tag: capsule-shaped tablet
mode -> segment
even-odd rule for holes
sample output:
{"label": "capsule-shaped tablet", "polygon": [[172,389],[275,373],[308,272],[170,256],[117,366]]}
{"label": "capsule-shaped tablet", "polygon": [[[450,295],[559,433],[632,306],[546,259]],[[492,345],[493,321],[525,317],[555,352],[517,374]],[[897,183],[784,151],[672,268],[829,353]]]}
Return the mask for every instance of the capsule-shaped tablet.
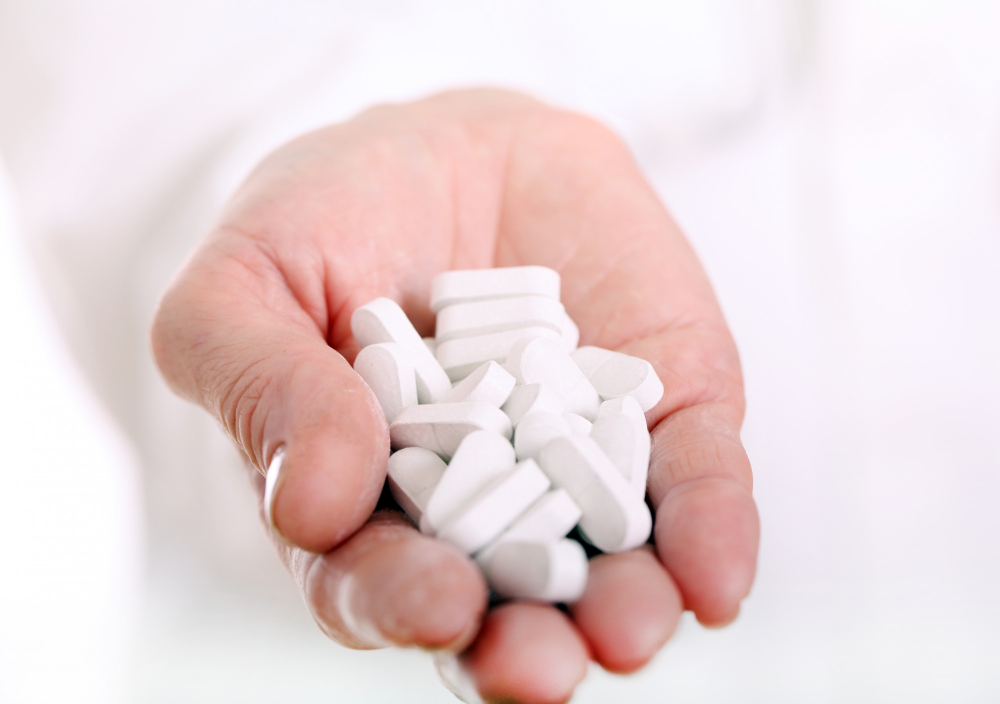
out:
{"label": "capsule-shaped tablet", "polygon": [[518,461],[530,458],[537,460],[543,448],[554,438],[572,435],[572,429],[569,423],[563,415],[559,415],[549,412],[538,412],[526,416],[522,420],[514,434],[514,445]]}
{"label": "capsule-shaped tablet", "polygon": [[577,349],[580,335],[579,329],[576,324],[567,314],[563,313],[559,323],[560,337],[559,341],[561,346],[565,352],[571,353]]}
{"label": "capsule-shaped tablet", "polygon": [[619,353],[614,353],[589,376],[590,382],[605,401],[626,396],[634,397],[644,412],[653,408],[663,396],[664,388],[662,383],[651,364],[646,360]]}
{"label": "capsule-shaped tablet", "polygon": [[508,441],[496,434],[488,431],[476,431],[468,435],[459,446],[438,483],[427,501],[420,524],[421,532],[435,533],[458,513],[467,502],[492,481],[515,466],[515,458],[513,448]]}
{"label": "capsule-shaped tablet", "polygon": [[406,348],[415,371],[419,403],[433,403],[444,397],[451,389],[451,381],[398,304],[387,298],[378,298],[355,310],[351,319],[351,329],[356,341],[362,348],[376,343],[398,343]]}
{"label": "capsule-shaped tablet", "polygon": [[393,453],[388,460],[387,473],[390,490],[394,498],[400,506],[415,523],[419,524],[428,500],[448,467],[435,452],[417,447],[410,447]]}
{"label": "capsule-shaped tablet", "polygon": [[482,402],[499,408],[505,403],[514,387],[515,380],[503,367],[494,361],[485,363],[460,382],[456,384],[450,393],[446,395],[442,401],[447,403],[460,402]]}
{"label": "capsule-shaped tablet", "polygon": [[475,559],[484,567],[493,549],[501,543],[507,541],[553,542],[566,536],[580,520],[581,510],[564,489],[553,489],[548,491],[526,510],[513,524],[491,543],[476,554]]}
{"label": "capsule-shaped tablet", "polygon": [[635,420],[639,424],[648,431],[645,414],[640,405],[632,396],[624,396],[617,398],[603,401],[599,409],[598,417],[606,413],[624,413]]}
{"label": "capsule-shaped tablet", "polygon": [[582,596],[586,586],[588,574],[588,563],[584,549],[575,541],[564,539],[552,542],[509,541],[499,545],[491,555],[484,569],[488,581],[496,593],[504,597],[536,600],[546,602],[574,602]]}
{"label": "capsule-shaped tablet", "polygon": [[387,424],[391,424],[403,407],[417,405],[418,401],[414,367],[404,346],[397,343],[377,343],[363,348],[355,358],[354,369],[373,392],[385,416]]}
{"label": "capsule-shaped tablet", "polygon": [[601,400],[599,395],[570,356],[555,342],[543,338],[519,339],[509,351],[505,367],[515,378],[518,384],[543,383],[564,400],[566,411],[577,414],[591,421],[596,418]]}
{"label": "capsule-shaped tablet", "polygon": [[495,478],[462,507],[437,533],[438,537],[454,545],[468,554],[476,552],[495,539],[530,506],[550,488],[550,481],[533,460],[525,460],[503,474]]}
{"label": "capsule-shaped tablet", "polygon": [[593,424],[588,420],[574,413],[567,413],[563,413],[563,417],[569,425],[571,430],[574,434],[583,435],[585,436],[590,434]]}
{"label": "capsule-shaped tablet", "polygon": [[[640,420],[634,415],[621,411],[607,411],[602,408],[597,420],[593,423],[589,436],[598,444],[640,497],[645,495],[650,455],[650,438],[643,415],[639,412]],[[630,397],[625,397],[632,401],[638,410],[638,404]]]}
{"label": "capsule-shaped tablet", "polygon": [[490,361],[504,363],[512,346],[519,340],[523,338],[545,337],[558,342],[561,333],[550,328],[540,327],[528,327],[465,338],[455,339],[439,343],[436,350],[437,360],[452,381],[460,381],[484,363]]}
{"label": "capsule-shaped tablet", "polygon": [[588,379],[600,366],[614,355],[614,351],[609,350],[594,346],[584,346],[576,349],[570,355],[573,360]]}
{"label": "capsule-shaped tablet", "polygon": [[522,266],[490,269],[462,270],[444,272],[436,276],[432,283],[431,298],[431,310],[437,313],[447,306],[463,303],[518,296],[539,295],[559,301],[560,283],[559,274],[550,268],[539,266]]}
{"label": "capsule-shaped tablet", "polygon": [[509,419],[500,409],[482,402],[460,402],[410,406],[401,411],[389,428],[391,447],[397,449],[416,446],[434,451],[447,461],[454,453],[466,435],[477,430],[488,430],[509,440],[512,430]]}
{"label": "capsule-shaped tablet", "polygon": [[516,428],[522,418],[532,413],[544,411],[561,414],[565,411],[565,402],[544,384],[524,384],[520,386],[515,386],[502,408],[511,420],[512,426]]}
{"label": "capsule-shaped tablet", "polygon": [[504,298],[451,305],[441,309],[437,316],[435,337],[439,343],[450,340],[530,327],[546,327],[561,333],[566,326],[566,315],[562,305],[558,300],[538,295]]}
{"label": "capsule-shaped tablet", "polygon": [[652,526],[652,519],[647,506],[596,443],[588,437],[569,436],[552,439],[541,452],[539,464],[555,486],[565,489],[579,506],[582,512],[580,527],[595,546],[605,552],[619,552],[639,546],[647,540]]}

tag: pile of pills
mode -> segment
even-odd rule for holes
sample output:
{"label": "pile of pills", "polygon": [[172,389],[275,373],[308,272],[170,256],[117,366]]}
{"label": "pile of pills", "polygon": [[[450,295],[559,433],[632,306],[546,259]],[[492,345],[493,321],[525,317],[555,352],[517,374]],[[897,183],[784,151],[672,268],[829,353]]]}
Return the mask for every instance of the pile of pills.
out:
{"label": "pile of pills", "polygon": [[579,332],[559,301],[559,273],[542,266],[442,272],[433,282],[431,308],[437,314],[435,338],[421,338],[398,304],[381,297],[357,309],[350,320],[354,337],[362,348],[353,366],[374,393],[387,419],[392,451],[388,465],[389,487],[395,499],[422,531],[448,541],[475,558],[498,596],[571,603],[582,595],[587,579],[587,556],[581,544],[566,537],[577,525],[583,538],[603,552],[620,552],[644,544],[651,531],[651,516],[644,499],[650,451],[645,415],[662,397],[663,385],[648,361],[596,347],[577,347]]}

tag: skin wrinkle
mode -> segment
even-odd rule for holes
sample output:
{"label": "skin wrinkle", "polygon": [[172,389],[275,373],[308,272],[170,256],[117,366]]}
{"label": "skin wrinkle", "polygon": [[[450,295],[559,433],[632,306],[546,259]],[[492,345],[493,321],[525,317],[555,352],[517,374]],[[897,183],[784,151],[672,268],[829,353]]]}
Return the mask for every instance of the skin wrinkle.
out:
{"label": "skin wrinkle", "polygon": [[272,388],[277,380],[269,369],[269,361],[266,357],[255,360],[240,374],[227,394],[221,399],[218,412],[220,419],[257,467],[263,467],[263,437],[269,413],[271,409],[270,405],[264,404],[265,415],[262,419],[259,415],[261,402]]}
{"label": "skin wrinkle", "polygon": [[[274,376],[264,373],[255,374],[242,393],[238,393],[238,397],[233,412],[232,425],[230,431],[240,445],[256,466],[263,467],[261,447],[262,430],[266,419],[261,419],[256,423],[258,411],[261,407],[261,401],[272,385],[274,380]],[[231,422],[227,415],[225,423]]]}
{"label": "skin wrinkle", "polygon": [[[616,272],[616,268],[620,262],[629,258],[644,242],[637,240],[631,240],[628,246],[622,249],[611,261],[606,263],[606,269],[595,279],[591,280],[587,288],[577,296],[572,305],[578,308],[580,299],[585,301],[594,294],[607,279],[611,275]],[[604,321],[592,338],[599,340],[604,340],[606,330],[611,321]]]}
{"label": "skin wrinkle", "polygon": [[[261,238],[232,226],[225,230],[235,235],[239,239],[224,252],[218,253],[227,255],[227,260],[242,267],[251,275],[247,280],[231,271],[219,272],[222,277],[234,279],[265,308],[278,312],[276,303],[284,299],[290,299],[296,302],[301,310],[306,310],[281,266],[281,261],[273,246]],[[240,239],[244,240],[250,247],[236,247]],[[258,261],[264,264],[258,273],[253,264]],[[220,233],[218,237],[224,240],[224,234]],[[261,285],[253,288],[254,283]]]}
{"label": "skin wrinkle", "polygon": [[[225,228],[246,242],[251,246],[226,252],[227,260],[242,266],[251,276],[249,282],[260,282],[264,284],[256,290],[252,289],[243,278],[230,273],[228,274],[251,294],[262,307],[275,313],[300,312],[314,325],[317,332],[323,332],[322,318],[317,318],[309,313],[309,309],[314,307],[325,308],[325,306],[300,298],[300,293],[292,283],[293,279],[289,277],[274,246],[257,236],[233,226]],[[263,275],[258,275],[248,258],[258,255],[268,266],[262,268]],[[290,300],[297,305],[289,311],[281,304]],[[300,324],[305,321],[295,320]]]}
{"label": "skin wrinkle", "polygon": [[[673,413],[700,403],[708,403],[716,401],[720,397],[721,391],[713,389],[713,379],[711,373],[701,373],[696,380],[689,374],[682,374],[663,365],[661,361],[657,359],[652,363],[664,384],[665,390],[663,401],[667,403],[666,407],[657,413],[658,418],[654,416],[653,428]],[[697,370],[704,372],[703,367]]]}
{"label": "skin wrinkle", "polygon": [[[217,379],[217,382],[207,387],[204,402],[232,436],[238,441],[236,435],[235,414],[230,412],[230,408],[235,409],[241,389],[255,382],[254,378],[243,379],[253,368],[264,364],[265,360],[259,358],[241,366],[235,360],[242,360],[239,354],[245,345],[218,345],[201,355],[201,369],[206,380]],[[237,353],[233,355],[234,347]]]}
{"label": "skin wrinkle", "polygon": [[[691,365],[688,373],[678,369],[675,361],[673,365],[663,364],[662,354],[651,361],[664,384],[665,394],[649,419],[651,428],[655,429],[661,422],[679,410],[709,403],[734,403],[730,396],[735,395],[737,409],[742,409],[741,377],[735,377],[717,365],[708,363],[700,357]],[[635,347],[659,349],[669,348],[669,341],[657,342],[658,337],[669,338],[681,333],[689,333],[698,327],[715,332],[703,326],[690,326],[686,328],[667,329],[653,337],[641,339],[620,348],[624,353],[637,353]],[[700,383],[695,381],[689,373],[694,370],[700,370],[705,372]],[[651,355],[641,354],[641,349],[636,355],[645,358]]]}
{"label": "skin wrinkle", "polygon": [[[720,420],[708,428],[701,425],[682,432],[682,439],[678,440],[670,427],[670,419],[666,419],[652,432],[651,468],[655,466],[655,471],[650,472],[649,493],[658,509],[674,489],[704,479],[721,479],[734,482],[752,493],[753,486],[752,474],[741,444],[730,426]],[[737,475],[718,470],[704,471],[703,467],[729,467],[733,465],[722,452],[719,441],[728,444],[745,466],[745,471]],[[691,448],[699,448],[704,453],[706,429],[710,431],[715,462],[705,461],[712,458],[707,455],[698,456],[698,452],[691,452]],[[678,471],[679,467],[689,468],[683,472]]]}

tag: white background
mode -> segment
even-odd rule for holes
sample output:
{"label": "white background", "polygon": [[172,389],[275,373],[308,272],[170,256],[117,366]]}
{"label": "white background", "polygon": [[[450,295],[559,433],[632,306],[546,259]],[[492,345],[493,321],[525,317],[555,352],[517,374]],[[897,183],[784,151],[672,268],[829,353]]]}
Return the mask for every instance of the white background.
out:
{"label": "white background", "polygon": [[372,102],[413,98],[441,88],[483,83],[518,87],[605,118],[622,133],[703,258],[741,348],[749,403],[743,437],[753,462],[763,530],[758,580],[738,622],[723,631],[706,631],[690,620],[649,668],[631,678],[611,677],[594,666],[574,701],[728,702],[994,701],[1000,698],[1000,364],[1000,6],[986,3],[734,1],[577,3],[327,3],[126,3],[0,4],[0,152],[7,171],[0,211],[0,432],[4,509],[0,514],[0,700],[134,702],[445,702],[452,699],[436,682],[427,655],[415,651],[351,652],[326,641],[309,619],[266,544],[239,457],[204,414],[169,396],[149,362],[144,334],[157,296],[234,185],[262,154],[303,129],[347,117]]}

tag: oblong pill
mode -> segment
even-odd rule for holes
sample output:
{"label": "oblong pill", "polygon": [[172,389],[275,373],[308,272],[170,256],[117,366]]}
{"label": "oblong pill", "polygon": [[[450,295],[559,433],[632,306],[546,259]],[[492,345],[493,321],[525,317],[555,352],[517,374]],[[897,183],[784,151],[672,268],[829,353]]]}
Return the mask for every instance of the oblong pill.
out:
{"label": "oblong pill", "polygon": [[564,351],[571,353],[577,349],[580,335],[579,329],[575,322],[564,312],[560,319],[559,327],[560,331],[560,344]]}
{"label": "oblong pill", "polygon": [[616,352],[594,346],[584,346],[576,349],[570,355],[573,360],[588,379],[601,365],[613,356]]}
{"label": "oblong pill", "polygon": [[526,415],[536,412],[544,411],[561,414],[565,411],[565,404],[560,397],[543,384],[525,384],[515,387],[501,408],[507,414],[515,428]]}
{"label": "oblong pill", "polygon": [[574,413],[565,412],[567,413],[563,413],[563,417],[569,425],[572,432],[579,435],[589,435],[593,424],[588,420]]}
{"label": "oblong pill", "polygon": [[420,524],[421,531],[433,534],[449,521],[466,503],[495,478],[515,466],[514,450],[508,441],[495,433],[487,431],[476,431],[466,436],[457,449],[442,477],[427,501]]}
{"label": "oblong pill", "polygon": [[515,378],[518,384],[543,383],[564,400],[566,411],[577,414],[591,421],[596,418],[601,400],[598,393],[568,353],[563,350],[557,342],[543,338],[519,339],[509,351],[505,367]]}
{"label": "oblong pill", "polygon": [[433,403],[444,397],[451,389],[451,383],[447,375],[397,303],[387,298],[377,298],[354,311],[351,318],[351,330],[360,348],[379,343],[398,343],[407,348],[415,371],[419,403]]}
{"label": "oblong pill", "polygon": [[557,341],[560,336],[559,332],[549,328],[539,327],[529,327],[442,342],[437,346],[436,353],[438,362],[452,381],[460,381],[485,362],[490,361],[504,363],[512,346],[520,339],[542,337]]}
{"label": "oblong pill", "polygon": [[505,403],[514,387],[516,381],[503,367],[494,361],[489,361],[482,365],[455,386],[450,393],[446,395],[442,401],[446,403],[475,401],[486,403],[492,406],[500,407]]}
{"label": "oblong pill", "polygon": [[581,510],[564,489],[553,489],[548,491],[533,504],[495,540],[477,553],[474,558],[483,566],[495,548],[503,542],[515,540],[535,542],[550,542],[558,540],[566,536],[578,522],[582,514]]}
{"label": "oblong pill", "polygon": [[446,306],[462,303],[509,297],[531,295],[541,295],[558,301],[560,296],[560,275],[550,268],[539,266],[522,266],[490,269],[460,270],[444,272],[436,276],[432,283],[430,307],[436,313]]}
{"label": "oblong pill", "polygon": [[419,524],[428,500],[442,477],[447,467],[443,460],[434,452],[418,447],[409,447],[396,452],[388,457],[387,476],[391,493],[399,505],[415,523]]}
{"label": "oblong pill", "polygon": [[[641,420],[634,415],[621,411],[606,411],[602,408],[597,420],[593,423],[589,436],[597,443],[626,479],[640,497],[645,495],[651,445],[648,431],[646,427],[644,415],[640,414]],[[630,397],[624,397],[630,399],[638,409],[638,404]]]}
{"label": "oblong pill", "polygon": [[514,444],[516,455],[519,461],[530,458],[537,459],[543,448],[554,438],[567,436],[572,434],[572,428],[564,416],[545,411],[534,413],[524,417],[519,424],[514,434]]}
{"label": "oblong pill", "polygon": [[477,430],[488,430],[509,440],[512,430],[509,419],[499,408],[480,402],[461,402],[411,406],[404,408],[389,427],[391,447],[396,450],[414,446],[421,447],[434,451],[447,461],[452,456],[466,435]]}
{"label": "oblong pill", "polygon": [[619,412],[624,413],[635,420],[648,430],[645,414],[640,405],[632,396],[623,396],[618,398],[603,401],[599,409],[598,417],[605,413],[615,413]]}
{"label": "oblong pill", "polygon": [[401,410],[408,406],[417,405],[418,399],[414,367],[405,346],[397,343],[376,343],[363,348],[355,358],[354,369],[373,392],[385,416],[387,424],[391,424]]}
{"label": "oblong pill", "polygon": [[557,300],[543,296],[519,296],[510,298],[503,298],[450,305],[440,310],[437,315],[435,336],[438,343],[450,340],[516,329],[534,327],[546,327],[562,334],[567,326],[566,321],[567,317],[561,303]]}
{"label": "oblong pill", "polygon": [[604,401],[628,395],[636,399],[644,413],[653,408],[663,396],[664,390],[662,382],[649,362],[643,359],[619,353],[613,353],[588,379]]}
{"label": "oblong pill", "polygon": [[476,552],[496,538],[530,506],[550,488],[550,481],[534,461],[530,459],[520,463],[482,488],[460,511],[439,530],[437,536],[469,554]]}
{"label": "oblong pill", "polygon": [[589,568],[584,548],[575,541],[565,539],[552,542],[509,541],[498,546],[491,556],[484,570],[487,580],[496,593],[504,597],[530,599],[547,602],[574,602],[582,596],[586,586]]}
{"label": "oblong pill", "polygon": [[552,439],[541,452],[539,464],[555,485],[566,490],[581,509],[582,515],[579,525],[596,547],[605,552],[619,552],[642,545],[649,536],[652,525],[651,515],[647,506],[596,443],[588,437],[570,436]]}

